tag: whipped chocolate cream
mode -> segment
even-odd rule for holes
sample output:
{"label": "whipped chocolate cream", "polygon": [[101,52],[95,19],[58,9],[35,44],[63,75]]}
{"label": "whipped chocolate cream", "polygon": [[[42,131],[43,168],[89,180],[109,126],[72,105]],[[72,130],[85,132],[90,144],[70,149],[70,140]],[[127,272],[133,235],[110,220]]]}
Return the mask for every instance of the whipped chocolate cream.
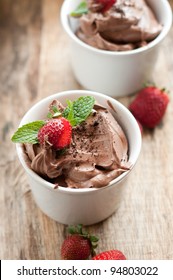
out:
{"label": "whipped chocolate cream", "polygon": [[96,48],[105,50],[114,51],[125,51],[135,49],[144,46],[157,37],[161,31],[162,27],[157,20],[153,12],[145,0],[117,0],[113,6],[109,10],[104,13],[101,12],[101,5],[95,0],[87,0],[89,12],[81,16],[79,20],[79,28],[76,33],[79,38],[86,43]]}
{"label": "whipped chocolate cream", "polygon": [[[127,171],[130,167],[128,160],[128,142],[122,129],[110,112],[105,108],[99,105],[94,105],[94,109],[88,118],[81,124],[73,128],[72,137],[72,141],[69,147],[63,152],[54,150],[48,143],[45,147],[38,144],[24,144],[25,157],[30,168],[45,179],[61,186],[72,188],[99,188],[108,185],[110,181],[111,181],[123,172]],[[62,105],[58,106],[62,108]]]}

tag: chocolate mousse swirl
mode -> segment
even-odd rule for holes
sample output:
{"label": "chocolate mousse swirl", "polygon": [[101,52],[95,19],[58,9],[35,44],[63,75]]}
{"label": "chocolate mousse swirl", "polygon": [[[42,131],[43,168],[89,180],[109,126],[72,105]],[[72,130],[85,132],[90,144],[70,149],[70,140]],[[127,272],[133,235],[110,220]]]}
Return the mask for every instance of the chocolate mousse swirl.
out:
{"label": "chocolate mousse swirl", "polygon": [[38,144],[33,145],[29,144],[25,144],[24,146],[29,165],[35,172],[51,182],[71,188],[99,188],[108,185],[111,181],[122,173],[128,170],[130,165],[128,161],[128,143],[125,134],[120,126],[109,111],[105,108],[99,105],[94,105],[94,109],[88,118],[81,124],[73,128],[73,138],[70,147],[63,153],[53,150],[51,146],[49,145],[42,147]]}
{"label": "chocolate mousse swirl", "polygon": [[115,3],[107,12],[103,13],[100,12],[100,6],[96,0],[87,0],[89,10],[88,14],[82,15],[79,20],[79,24],[80,26],[76,33],[79,38],[86,43],[96,48],[105,50],[114,51],[125,51],[134,49],[138,48],[147,44],[158,36],[162,29],[162,26],[158,22],[154,14],[151,9],[147,4],[145,0],[117,0]]}

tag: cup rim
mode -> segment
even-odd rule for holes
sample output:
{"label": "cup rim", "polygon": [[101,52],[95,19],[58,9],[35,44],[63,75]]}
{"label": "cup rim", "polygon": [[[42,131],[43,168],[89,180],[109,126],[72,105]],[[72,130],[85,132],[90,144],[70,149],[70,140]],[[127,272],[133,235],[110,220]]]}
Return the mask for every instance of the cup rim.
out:
{"label": "cup rim", "polygon": [[[45,98],[44,98],[33,105],[26,113],[23,117],[19,125],[19,127],[23,125],[25,122],[25,118],[38,106],[45,103],[50,103],[53,99],[57,99],[61,96],[72,96],[75,94],[79,94],[79,96],[84,95],[91,95],[97,97],[97,98],[101,96],[104,97],[111,102],[123,110],[126,114],[132,120],[133,124],[134,125],[138,140],[138,144],[136,149],[134,161],[132,163],[132,168],[127,171],[126,171],[113,180],[107,185],[103,187],[99,188],[80,188],[78,189],[66,188],[62,186],[58,186],[57,190],[55,191],[67,192],[73,194],[73,193],[78,194],[91,193],[89,192],[97,191],[97,192],[107,188],[114,187],[118,183],[124,179],[130,173],[134,167],[139,157],[139,156],[141,149],[142,141],[141,132],[137,123],[137,122],[131,112],[121,103],[115,99],[102,93],[94,92],[96,91],[82,90],[67,90],[69,91],[64,91],[52,94]],[[25,160],[23,150],[21,144],[17,143],[16,146],[17,154],[20,161],[27,174],[43,186],[50,189],[51,190],[55,190],[54,186],[56,185],[54,184],[49,182],[44,179],[31,169],[30,169]]]}
{"label": "cup rim", "polygon": [[60,15],[62,25],[64,29],[71,39],[75,41],[77,44],[91,52],[102,55],[113,56],[123,56],[134,55],[148,51],[160,43],[166,36],[170,30],[170,29],[172,25],[172,10],[170,5],[168,1],[166,0],[159,0],[164,4],[168,14],[167,18],[168,18],[167,22],[163,27],[162,31],[160,33],[155,39],[148,43],[148,45],[136,49],[124,51],[111,51],[98,49],[89,45],[85,43],[76,36],[71,29],[69,24],[68,19],[66,12],[66,10],[67,4],[69,0],[64,0],[64,1],[61,8]]}

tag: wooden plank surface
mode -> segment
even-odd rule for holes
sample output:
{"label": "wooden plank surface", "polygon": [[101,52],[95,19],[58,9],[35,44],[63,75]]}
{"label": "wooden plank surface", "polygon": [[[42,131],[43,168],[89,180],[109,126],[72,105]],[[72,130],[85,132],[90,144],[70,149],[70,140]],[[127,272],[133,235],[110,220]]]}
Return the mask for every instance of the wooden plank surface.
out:
{"label": "wooden plank surface", "polygon": [[[60,259],[60,251],[61,245],[67,233],[67,227],[48,218],[39,210],[34,201],[23,169],[20,164],[16,154],[15,145],[11,143],[10,138],[12,134],[16,129],[24,113],[37,101],[55,92],[71,89],[81,89],[80,85],[76,82],[72,72],[69,60],[69,41],[60,24],[59,15],[63,0],[31,0],[0,0],[0,141],[0,176],[1,180],[0,189],[0,259]],[[106,220],[98,224],[88,227],[88,230],[100,237],[99,251],[116,248],[123,251],[128,259],[173,259],[173,131],[172,127],[173,113],[172,99],[173,87],[173,58],[172,54],[173,38],[173,27],[162,46],[156,68],[151,79],[161,87],[166,87],[170,92],[170,103],[165,117],[161,126],[157,127],[153,132],[145,131],[143,137],[143,144],[140,158],[132,174],[120,207],[116,213]],[[127,107],[133,96],[118,99]],[[170,2],[173,8],[173,1]]]}

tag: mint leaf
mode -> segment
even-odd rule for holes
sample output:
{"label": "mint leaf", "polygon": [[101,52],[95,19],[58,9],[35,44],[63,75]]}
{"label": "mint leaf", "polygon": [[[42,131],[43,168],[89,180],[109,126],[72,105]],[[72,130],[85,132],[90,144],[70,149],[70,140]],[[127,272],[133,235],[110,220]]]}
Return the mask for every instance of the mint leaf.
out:
{"label": "mint leaf", "polygon": [[39,121],[35,121],[24,125],[23,126],[18,128],[18,129],[14,134],[11,139],[13,142],[18,143],[29,143],[34,144],[38,143],[38,141],[37,137],[39,129],[47,122],[40,120]]}
{"label": "mint leaf", "polygon": [[87,14],[88,12],[87,2],[84,1],[80,3],[74,11],[69,14],[73,17],[79,17],[83,15],[83,14]]}
{"label": "mint leaf", "polygon": [[50,112],[48,112],[47,117],[48,118],[50,119],[53,118],[53,114]]}
{"label": "mint leaf", "polygon": [[67,102],[68,106],[65,109],[63,113],[63,116],[69,121],[72,126],[75,126],[86,120],[86,119],[90,114],[93,108],[95,101],[94,97],[90,96],[83,96],[85,97],[81,97],[74,101],[67,100]]}
{"label": "mint leaf", "polygon": [[55,114],[56,113],[59,112],[59,111],[55,105],[54,104],[51,108]]}
{"label": "mint leaf", "polygon": [[86,97],[81,97],[77,99],[77,100],[73,102],[73,106],[74,116],[76,124],[74,125],[77,125],[86,120],[86,119],[90,114],[93,108],[95,101],[94,97],[90,96],[84,96]]}
{"label": "mint leaf", "polygon": [[62,114],[64,118],[66,118],[67,119],[70,111],[70,107],[69,106],[65,108]]}
{"label": "mint leaf", "polygon": [[74,118],[74,117],[73,102],[69,100],[67,100],[67,105],[68,105],[67,109],[68,107],[68,112],[67,119],[69,120],[73,120]]}

